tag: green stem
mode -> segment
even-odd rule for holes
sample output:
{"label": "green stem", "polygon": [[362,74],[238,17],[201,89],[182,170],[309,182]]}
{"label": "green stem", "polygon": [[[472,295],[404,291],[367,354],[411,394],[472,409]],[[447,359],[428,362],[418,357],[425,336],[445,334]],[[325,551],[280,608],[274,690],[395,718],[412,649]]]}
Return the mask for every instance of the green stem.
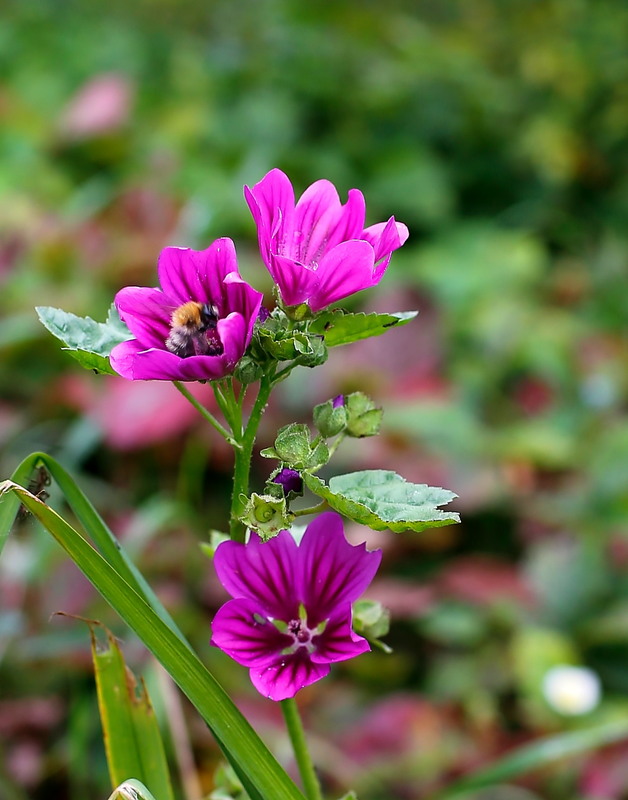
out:
{"label": "green stem", "polygon": [[290,738],[307,800],[322,800],[321,788],[307,747],[303,726],[296,703],[293,697],[281,701],[281,706],[288,733]]}
{"label": "green stem", "polygon": [[241,446],[218,420],[214,417],[212,413],[199,402],[180,381],[173,381],[174,386],[215,429],[226,441],[236,449],[236,454]]}
{"label": "green stem", "polygon": [[248,495],[250,470],[253,448],[259,425],[273,385],[272,375],[266,375],[261,379],[259,391],[245,429],[239,441],[240,449],[235,451],[235,459],[233,489],[231,506],[230,533],[232,540],[243,542],[245,538],[246,528],[238,519],[244,509],[241,495]]}
{"label": "green stem", "polygon": [[302,509],[291,511],[291,513],[295,518],[298,517],[317,513],[322,512],[327,506],[327,501],[323,500],[322,502],[314,506],[309,507]]}
{"label": "green stem", "polygon": [[335,452],[338,447],[342,442],[346,436],[346,432],[341,432],[330,446],[329,449],[329,453],[330,459]]}

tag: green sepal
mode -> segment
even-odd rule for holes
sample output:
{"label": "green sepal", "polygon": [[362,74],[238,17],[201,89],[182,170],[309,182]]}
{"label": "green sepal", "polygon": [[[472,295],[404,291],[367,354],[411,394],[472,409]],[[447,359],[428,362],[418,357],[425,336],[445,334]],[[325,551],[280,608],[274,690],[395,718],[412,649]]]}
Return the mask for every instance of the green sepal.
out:
{"label": "green sepal", "polygon": [[306,425],[298,423],[292,423],[279,430],[273,447],[266,448],[261,451],[260,455],[267,458],[273,458],[283,462],[286,466],[300,471],[307,469],[311,470],[319,468],[327,463],[329,459],[329,449],[323,440],[310,441],[310,431]]}
{"label": "green sepal", "polygon": [[347,412],[344,404],[336,407],[334,407],[332,398],[324,403],[315,406],[313,410],[313,417],[314,425],[321,435],[325,438],[330,438],[335,436],[344,430],[347,425]]}
{"label": "green sepal", "polygon": [[352,520],[376,530],[390,530],[397,533],[408,531],[418,532],[425,529],[439,527],[459,522],[459,515],[454,512],[440,510],[438,506],[448,503],[458,495],[445,489],[410,483],[393,471],[383,470],[365,470],[330,478],[329,486],[313,474],[304,473],[303,478],[310,491],[326,500],[330,507]]}
{"label": "green sepal", "polygon": [[347,420],[346,431],[350,437],[361,438],[377,435],[380,429],[383,416],[383,412],[382,408],[375,406],[374,402],[365,394],[361,392],[355,392],[346,396],[344,405],[345,407]]}
{"label": "green sepal", "polygon": [[379,640],[389,632],[390,624],[390,612],[382,604],[377,601],[367,600],[359,600],[353,604],[353,628],[357,633],[365,638],[379,649],[388,654],[392,653],[392,648]]}
{"label": "green sepal", "polygon": [[85,368],[102,373],[116,375],[109,362],[109,355],[114,346],[134,337],[120,318],[113,304],[109,310],[106,322],[100,324],[89,317],[81,317],[54,307],[39,307],[35,309],[40,320],[47,330],[63,342],[67,351]]}
{"label": "green sepal", "polygon": [[417,316],[418,311],[401,312],[381,314],[375,313],[349,313],[337,308],[337,310],[320,313],[310,324],[309,328],[311,332],[320,334],[324,336],[327,347],[332,347],[347,344],[363,339],[381,335],[391,328],[399,327],[408,323]]}
{"label": "green sepal", "polygon": [[261,361],[271,359],[277,361],[295,361],[300,365],[312,367],[320,365],[327,360],[327,350],[321,334],[309,332],[306,322],[293,323],[280,308],[276,308],[266,320],[255,328],[250,354],[254,360]]}
{"label": "green sepal", "polygon": [[260,361],[250,354],[245,354],[237,364],[234,370],[234,376],[240,383],[245,385],[253,383],[261,379],[264,373],[264,366]]}
{"label": "green sepal", "polygon": [[277,535],[282,530],[290,529],[293,517],[288,510],[285,498],[277,498],[270,495],[260,495],[253,493],[246,501],[243,513],[237,518],[250,529],[256,531],[264,542]]}

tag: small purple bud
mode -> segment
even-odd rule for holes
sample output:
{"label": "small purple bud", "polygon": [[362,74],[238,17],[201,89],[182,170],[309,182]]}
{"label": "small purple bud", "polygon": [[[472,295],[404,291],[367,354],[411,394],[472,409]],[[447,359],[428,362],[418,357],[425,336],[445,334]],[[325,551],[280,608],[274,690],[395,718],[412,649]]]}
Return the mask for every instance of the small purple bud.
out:
{"label": "small purple bud", "polygon": [[259,310],[257,318],[257,322],[262,325],[270,316],[270,311],[266,307],[262,305]]}
{"label": "small purple bud", "polygon": [[345,399],[343,394],[340,394],[333,398],[332,402],[332,406],[334,409],[344,405]]}
{"label": "small purple bud", "polygon": [[303,481],[299,472],[293,469],[288,468],[284,468],[273,478],[273,482],[281,485],[286,495],[291,491],[300,494],[303,490]]}

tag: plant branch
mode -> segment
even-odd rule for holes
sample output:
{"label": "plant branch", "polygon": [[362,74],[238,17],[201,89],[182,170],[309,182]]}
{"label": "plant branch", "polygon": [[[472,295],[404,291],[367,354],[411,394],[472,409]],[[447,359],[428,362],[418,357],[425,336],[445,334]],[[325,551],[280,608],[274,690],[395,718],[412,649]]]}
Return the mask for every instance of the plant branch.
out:
{"label": "plant branch", "polygon": [[215,429],[230,445],[234,447],[237,451],[241,446],[220,422],[215,418],[213,414],[198,401],[180,381],[173,381],[174,386]]}

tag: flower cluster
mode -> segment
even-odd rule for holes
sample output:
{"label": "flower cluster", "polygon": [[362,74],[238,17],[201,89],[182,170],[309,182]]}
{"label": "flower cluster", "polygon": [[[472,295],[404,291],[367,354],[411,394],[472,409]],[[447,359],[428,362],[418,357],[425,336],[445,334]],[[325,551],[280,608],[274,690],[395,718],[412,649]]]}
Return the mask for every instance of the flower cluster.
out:
{"label": "flower cluster", "polygon": [[233,598],[219,609],[212,623],[212,642],[239,663],[250,668],[251,680],[260,693],[276,701],[292,697],[302,688],[326,676],[330,671],[330,664],[352,658],[370,649],[368,641],[352,631],[352,604],[368,587],[380,564],[382,551],[367,551],[365,545],[353,546],[346,541],[340,516],[331,511],[317,517],[308,527],[299,545],[287,530],[265,543],[253,532],[247,545],[231,541],[220,543],[213,558],[220,582]]}
{"label": "flower cluster", "polygon": [[[111,352],[111,365],[120,375],[131,380],[216,380],[230,374],[248,347],[263,297],[240,277],[233,241],[222,237],[204,251],[168,247],[159,255],[158,274],[161,288],[126,287],[114,299],[119,313],[135,338],[117,345]],[[391,217],[387,222],[365,227],[365,200],[360,190],[352,189],[344,206],[331,182],[321,179],[310,186],[295,205],[293,186],[283,172],[273,168],[254,188],[245,187],[245,196],[256,223],[262,258],[276,285],[283,305],[289,307],[305,304],[313,314],[335,302],[378,283],[387,268],[392,252],[403,244],[408,235],[407,227]]]}

